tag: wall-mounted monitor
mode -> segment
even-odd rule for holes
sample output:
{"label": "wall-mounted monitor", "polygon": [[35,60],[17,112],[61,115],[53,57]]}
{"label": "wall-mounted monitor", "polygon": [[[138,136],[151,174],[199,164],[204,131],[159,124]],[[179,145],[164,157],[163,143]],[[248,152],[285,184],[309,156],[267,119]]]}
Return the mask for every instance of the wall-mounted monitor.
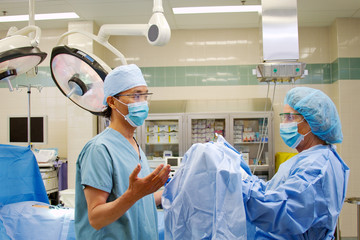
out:
{"label": "wall-mounted monitor", "polygon": [[[28,143],[28,121],[27,123],[28,117],[26,116],[9,116],[8,121],[8,129],[9,143],[15,143],[24,144]],[[47,116],[32,116],[30,122],[30,142],[33,144],[47,144]]]}

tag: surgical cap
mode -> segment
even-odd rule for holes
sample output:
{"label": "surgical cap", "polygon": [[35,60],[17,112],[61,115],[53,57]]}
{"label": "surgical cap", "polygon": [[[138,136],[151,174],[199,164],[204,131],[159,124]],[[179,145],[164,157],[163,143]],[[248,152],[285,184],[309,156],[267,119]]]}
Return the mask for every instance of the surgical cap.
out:
{"label": "surgical cap", "polygon": [[313,133],[321,139],[331,144],[336,143],[341,143],[343,138],[339,116],[336,108],[334,104],[330,98],[325,94],[321,91],[316,89],[305,87],[297,87],[290,90],[285,97],[284,104],[287,104],[298,112],[303,116],[310,126]]}
{"label": "surgical cap", "polygon": [[142,86],[147,86],[146,82],[139,67],[134,64],[128,65],[123,65],[116,68],[111,71],[106,77],[104,81],[104,98],[103,103],[106,107],[108,105],[106,101],[108,96],[113,96],[119,93],[130,89],[135,87]]}

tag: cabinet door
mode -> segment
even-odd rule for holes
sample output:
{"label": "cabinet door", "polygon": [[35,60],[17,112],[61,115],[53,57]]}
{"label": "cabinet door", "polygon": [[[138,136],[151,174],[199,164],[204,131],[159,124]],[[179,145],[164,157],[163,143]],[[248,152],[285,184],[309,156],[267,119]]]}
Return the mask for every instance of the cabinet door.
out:
{"label": "cabinet door", "polygon": [[183,156],[183,133],[182,115],[163,115],[151,114],[145,121],[142,127],[142,143],[141,145],[146,155],[149,160],[154,160],[169,156]]}
{"label": "cabinet door", "polygon": [[187,149],[189,149],[192,144],[199,143],[205,143],[210,141],[214,141],[216,138],[216,134],[222,135],[226,139],[229,134],[229,114],[195,114],[193,115],[188,115],[187,118]]}
{"label": "cabinet door", "polygon": [[273,170],[274,166],[273,161],[273,147],[271,134],[272,132],[271,113],[248,113],[232,115],[230,118],[230,136],[232,145],[240,152],[242,153],[245,161],[249,164],[252,171],[261,178],[268,181],[273,175]]}

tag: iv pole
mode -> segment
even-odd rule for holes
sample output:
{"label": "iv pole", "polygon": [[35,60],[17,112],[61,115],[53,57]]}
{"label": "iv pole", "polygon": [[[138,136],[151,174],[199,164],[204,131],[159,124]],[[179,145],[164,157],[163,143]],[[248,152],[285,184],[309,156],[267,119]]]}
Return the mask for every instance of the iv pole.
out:
{"label": "iv pole", "polygon": [[[27,127],[27,137],[28,145],[31,147],[31,99],[31,88],[37,88],[41,93],[42,86],[40,85],[33,85],[33,87],[30,83],[29,85],[17,85],[17,90],[20,86],[21,87],[27,88],[28,100],[28,108]],[[35,10],[34,0],[29,0],[29,26],[34,26],[35,24]],[[27,72],[27,76],[36,76],[37,68],[37,66],[32,69],[31,69]],[[30,31],[29,36],[29,37],[33,37],[34,33]]]}
{"label": "iv pole", "polygon": [[28,100],[28,109],[27,126],[27,137],[28,145],[31,146],[31,124],[30,126],[31,120],[31,88],[37,88],[39,92],[41,92],[42,86],[40,85],[34,85],[28,84],[30,85],[16,85],[16,89],[19,89],[20,87],[27,88]]}

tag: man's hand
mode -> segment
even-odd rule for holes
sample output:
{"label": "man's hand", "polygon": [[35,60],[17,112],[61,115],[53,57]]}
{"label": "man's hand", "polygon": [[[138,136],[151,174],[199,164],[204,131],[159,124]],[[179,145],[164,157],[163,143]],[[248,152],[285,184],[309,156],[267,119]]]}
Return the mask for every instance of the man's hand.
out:
{"label": "man's hand", "polygon": [[84,192],[87,201],[89,221],[94,228],[98,230],[107,225],[115,221],[119,218],[134,204],[141,198],[158,190],[162,186],[164,185],[168,178],[170,171],[170,165],[163,167],[163,164],[160,165],[150,174],[142,179],[137,176],[141,169],[140,163],[134,170],[129,177],[129,187],[126,192],[114,201],[110,202],[106,202],[110,193],[88,186],[85,187]]}
{"label": "man's hand", "polygon": [[147,195],[155,192],[161,187],[165,184],[169,176],[170,170],[170,165],[165,166],[161,164],[151,173],[147,176],[143,178],[138,178],[138,175],[141,169],[141,165],[139,163],[136,168],[134,170],[129,177],[129,186],[128,190],[135,196],[139,199]]}

